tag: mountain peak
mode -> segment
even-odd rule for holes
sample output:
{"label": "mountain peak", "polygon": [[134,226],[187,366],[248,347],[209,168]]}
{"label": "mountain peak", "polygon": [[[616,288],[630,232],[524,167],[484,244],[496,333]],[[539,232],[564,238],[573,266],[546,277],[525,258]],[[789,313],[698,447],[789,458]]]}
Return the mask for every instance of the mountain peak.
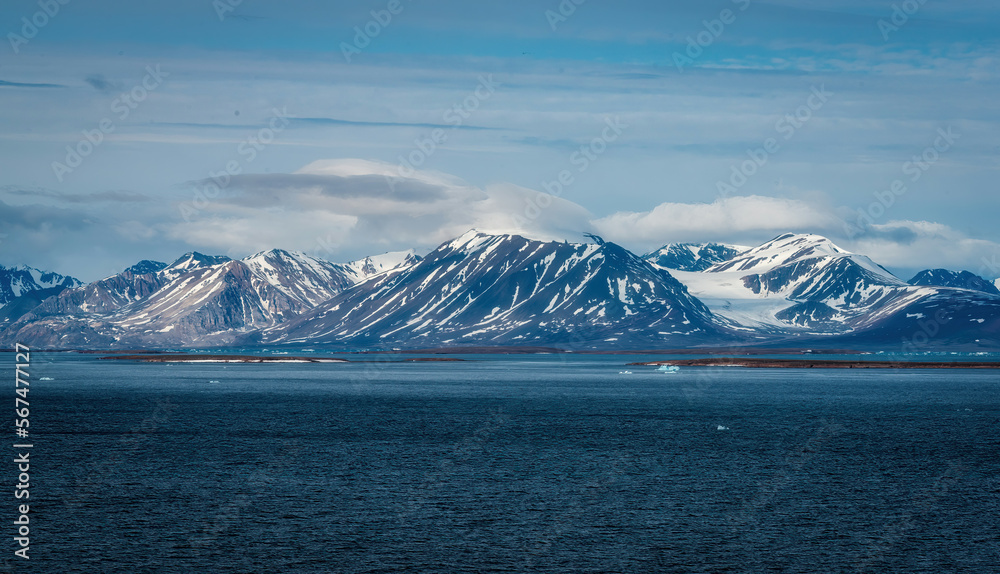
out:
{"label": "mountain peak", "polygon": [[911,285],[920,286],[939,286],[974,290],[996,295],[1000,295],[997,282],[992,282],[968,271],[957,272],[945,269],[929,269],[920,272],[907,282]]}
{"label": "mountain peak", "polygon": [[851,253],[836,245],[828,238],[824,236],[816,234],[798,233],[786,233],[776,237],[770,241],[756,249],[776,248],[785,249],[796,247],[803,249],[811,248],[817,250],[823,250],[831,254],[846,254]]}
{"label": "mountain peak", "polygon": [[149,260],[143,260],[125,269],[124,271],[132,273],[134,275],[142,275],[157,272],[167,267],[167,264],[161,262]]}
{"label": "mountain peak", "polygon": [[218,256],[211,256],[194,251],[184,254],[168,266],[169,269],[187,269],[214,265],[231,261],[231,258],[222,255]]}
{"label": "mountain peak", "polygon": [[285,256],[290,255],[292,252],[279,248],[274,248],[272,249],[264,250],[256,253],[246,258],[260,256],[272,255]]}
{"label": "mountain peak", "polygon": [[290,251],[278,248],[258,252],[243,258],[242,261],[247,262],[257,260],[274,260],[281,261],[311,259],[316,259],[303,253],[294,251]]}
{"label": "mountain peak", "polygon": [[553,243],[577,245],[600,245],[608,242],[599,236],[588,232],[553,231],[543,232],[521,229],[513,230],[482,230],[473,228],[460,236],[441,245],[438,249],[448,248],[457,250],[468,249],[475,249],[484,244],[494,241],[503,241],[518,240],[536,243]]}
{"label": "mountain peak", "polygon": [[[709,272],[738,271],[759,273],[795,261],[818,258],[853,256],[850,252],[841,248],[825,237],[819,235],[786,233],[745,252],[730,260],[716,265],[708,269]],[[881,269],[872,262],[871,267]]]}
{"label": "mountain peak", "polygon": [[716,264],[730,260],[744,252],[750,249],[750,247],[715,243],[672,243],[664,246],[658,250],[643,256],[642,258],[662,268],[684,271],[704,271]]}
{"label": "mountain peak", "polygon": [[476,229],[471,229],[460,236],[439,246],[437,250],[473,251],[488,243],[509,240],[519,236],[508,234],[499,234],[482,232]]}

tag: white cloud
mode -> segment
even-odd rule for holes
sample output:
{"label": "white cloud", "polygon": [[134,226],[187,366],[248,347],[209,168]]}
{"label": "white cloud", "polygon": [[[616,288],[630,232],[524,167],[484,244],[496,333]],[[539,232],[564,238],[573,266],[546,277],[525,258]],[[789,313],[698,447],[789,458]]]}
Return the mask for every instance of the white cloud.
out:
{"label": "white cloud", "polygon": [[302,212],[277,209],[240,209],[236,210],[216,210],[216,214],[202,219],[178,223],[167,227],[166,234],[169,238],[186,242],[197,250],[226,253],[231,256],[240,257],[255,252],[280,247],[299,251],[316,252],[321,245],[340,245],[350,240],[358,219],[352,216],[318,211],[306,215]]}
{"label": "white cloud", "polygon": [[626,244],[638,244],[648,248],[671,242],[694,241],[737,241],[744,237],[765,239],[783,232],[807,231],[817,233],[824,233],[843,227],[842,221],[831,213],[814,204],[792,199],[758,196],[739,196],[717,200],[712,203],[663,203],[647,212],[621,212],[596,220],[594,224],[600,233],[607,239]]}
{"label": "white cloud", "polygon": [[591,214],[577,204],[508,183],[476,187],[448,174],[418,170],[409,177],[400,177],[396,165],[366,160],[318,160],[291,174],[259,174],[233,177],[227,197],[216,199],[191,220],[166,225],[166,235],[202,249],[216,249],[233,255],[277,247],[311,252],[324,257],[344,260],[394,249],[413,248],[429,250],[472,229],[493,233],[512,233],[543,240],[578,240],[590,227]]}
{"label": "white cloud", "polygon": [[990,279],[1000,277],[1000,243],[971,238],[946,225],[925,221],[897,220],[871,226],[871,232],[845,244],[845,248],[867,255],[880,264],[911,269],[944,268],[955,270],[967,270]]}
{"label": "white cloud", "polygon": [[[190,221],[162,225],[165,236],[203,250],[214,250],[235,256],[276,247],[304,251],[338,261],[391,250],[412,248],[427,251],[472,229],[493,233],[513,233],[541,240],[581,240],[583,233],[593,231],[636,252],[650,250],[671,242],[722,242],[756,245],[784,232],[805,232],[826,235],[848,249],[905,273],[929,267],[963,268],[992,278],[1000,273],[984,267],[1000,253],[1000,244],[968,237],[947,225],[925,221],[893,221],[868,227],[862,236],[846,238],[844,220],[836,214],[850,212],[845,208],[834,208],[821,192],[798,192],[802,199],[750,195],[719,199],[711,203],[663,203],[646,212],[620,212],[596,219],[584,208],[574,202],[508,183],[474,186],[452,175],[433,171],[416,171],[408,177],[399,177],[398,165],[359,159],[317,160],[291,174],[258,174],[233,177],[229,196],[211,202],[200,215]],[[144,231],[132,222],[119,231],[140,234]]]}
{"label": "white cloud", "polygon": [[122,237],[128,241],[136,242],[140,241],[149,240],[156,236],[155,230],[151,227],[142,222],[135,220],[130,220],[114,226],[114,228]]}

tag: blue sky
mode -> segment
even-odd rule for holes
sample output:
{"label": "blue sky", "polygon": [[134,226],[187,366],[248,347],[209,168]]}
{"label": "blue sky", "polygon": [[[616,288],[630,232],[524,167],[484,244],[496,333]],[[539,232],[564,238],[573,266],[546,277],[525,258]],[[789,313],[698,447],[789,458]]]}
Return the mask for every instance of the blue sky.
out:
{"label": "blue sky", "polygon": [[[338,261],[411,246],[422,252],[471,227],[543,237],[574,237],[591,230],[638,252],[672,241],[723,241],[752,245],[789,230],[823,234],[905,276],[924,267],[963,268],[995,278],[1000,242],[996,177],[1000,144],[997,107],[1000,7],[988,2],[719,1],[705,2],[468,2],[403,0],[384,27],[372,19],[391,5],[388,0],[348,3],[244,0],[219,16],[219,2],[186,0],[156,4],[70,0],[50,18],[37,1],[9,0],[0,7],[0,218],[0,265],[25,263],[90,280],[112,274],[142,258],[170,260],[190,249],[239,257],[270,246],[299,250]],[[74,168],[66,146],[88,151],[85,131],[97,140],[102,124],[110,129]],[[367,25],[378,34],[345,58],[343,48]],[[22,19],[44,22],[33,35]],[[558,191],[560,173],[573,180]]]}

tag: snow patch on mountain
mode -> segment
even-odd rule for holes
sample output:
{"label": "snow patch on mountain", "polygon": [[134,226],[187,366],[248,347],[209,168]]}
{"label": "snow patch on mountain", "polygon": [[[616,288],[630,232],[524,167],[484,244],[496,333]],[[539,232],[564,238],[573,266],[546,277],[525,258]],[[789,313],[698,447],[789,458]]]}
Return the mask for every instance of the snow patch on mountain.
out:
{"label": "snow patch on mountain", "polygon": [[794,304],[783,297],[772,297],[755,295],[743,285],[743,272],[727,272],[710,274],[703,272],[669,270],[670,274],[687,287],[690,293],[704,304],[714,313],[730,320],[743,327],[756,329],[788,326],[785,322],[776,318],[778,313]]}

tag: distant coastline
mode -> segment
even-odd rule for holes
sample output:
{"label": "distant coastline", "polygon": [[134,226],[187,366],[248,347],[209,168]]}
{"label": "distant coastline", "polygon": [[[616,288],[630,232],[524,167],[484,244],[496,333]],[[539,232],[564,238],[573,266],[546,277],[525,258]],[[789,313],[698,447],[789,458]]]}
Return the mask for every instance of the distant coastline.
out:
{"label": "distant coastline", "polygon": [[[362,363],[371,361],[350,361],[345,359],[328,357],[261,356],[253,355],[229,355],[151,353],[126,355],[118,354],[101,357],[97,360],[116,360],[161,363],[183,362],[188,363]],[[414,358],[404,358],[398,362],[457,362],[463,360],[455,358]]]}
{"label": "distant coastline", "polygon": [[345,359],[312,357],[268,356],[195,354],[188,355],[172,354],[116,355],[99,357],[99,360],[116,360],[150,362],[177,362],[200,363],[347,363]]}

